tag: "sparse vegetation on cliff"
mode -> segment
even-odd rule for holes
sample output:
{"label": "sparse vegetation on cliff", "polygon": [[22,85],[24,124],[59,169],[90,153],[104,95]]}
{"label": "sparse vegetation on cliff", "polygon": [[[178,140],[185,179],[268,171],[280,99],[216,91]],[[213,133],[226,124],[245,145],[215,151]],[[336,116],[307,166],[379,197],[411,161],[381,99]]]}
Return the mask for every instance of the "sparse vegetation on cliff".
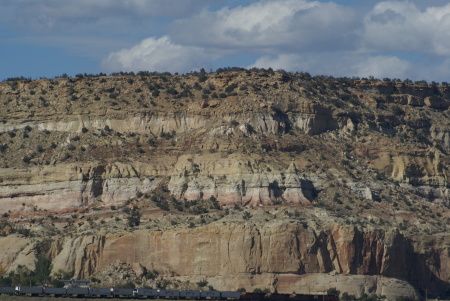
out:
{"label": "sparse vegetation on cliff", "polygon": [[[316,256],[305,264],[310,252],[288,260],[303,263],[293,270],[285,269],[276,275],[310,273],[319,271],[355,274],[378,274],[406,278],[419,288],[430,279],[439,279],[435,290],[446,290],[448,274],[436,262],[447,262],[446,237],[450,215],[448,200],[448,177],[450,113],[450,91],[447,84],[368,78],[337,78],[262,69],[223,68],[214,73],[199,72],[183,75],[149,72],[90,75],[84,74],[32,81],[24,78],[12,79],[0,84],[0,199],[3,218],[0,230],[1,239],[36,243],[50,235],[58,242],[47,256],[52,260],[65,254],[61,239],[66,238],[77,246],[111,235],[137,235],[141,233],[188,233],[188,240],[210,227],[227,228],[244,224],[253,231],[249,237],[264,230],[261,225],[296,225],[298,233],[314,234],[308,242],[308,250]],[[429,270],[434,276],[417,280],[414,272],[403,263],[403,269],[389,269],[387,251],[381,255],[377,250],[390,250],[390,234],[405,244],[401,249],[405,257],[414,258],[422,270]],[[182,285],[175,281],[177,268],[166,262],[161,266],[146,266],[152,271],[160,272],[155,279],[144,279],[145,269],[123,272],[134,280],[160,287]],[[334,246],[333,227],[351,229],[355,241],[347,242],[350,249],[362,250],[348,267],[343,263],[353,256],[336,253]],[[264,277],[273,273],[246,257],[244,271],[237,274]],[[79,266],[76,276],[100,278],[102,282],[119,281],[100,271]],[[87,253],[86,262],[98,263],[109,245],[103,242],[89,247],[99,252]],[[306,240],[293,234],[298,244],[285,254],[299,254]],[[137,250],[124,265],[134,263],[147,264]],[[258,240],[251,241],[242,248],[243,257],[249,249],[259,252]],[[13,265],[0,255],[0,261],[7,268]],[[11,256],[22,265],[26,257]],[[219,287],[214,280],[206,279],[211,286]],[[207,252],[200,241],[195,247]],[[233,265],[230,258],[220,266]],[[203,277],[190,283],[195,286]],[[214,261],[195,259],[201,263]],[[211,234],[210,244],[217,234]],[[119,280],[126,284],[129,278]]]}

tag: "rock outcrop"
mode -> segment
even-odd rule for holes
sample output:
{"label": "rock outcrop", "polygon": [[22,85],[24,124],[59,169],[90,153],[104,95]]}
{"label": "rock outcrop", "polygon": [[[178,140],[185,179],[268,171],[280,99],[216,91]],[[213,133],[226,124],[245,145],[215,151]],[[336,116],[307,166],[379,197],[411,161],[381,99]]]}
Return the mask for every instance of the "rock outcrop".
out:
{"label": "rock outcrop", "polygon": [[[341,286],[342,290],[351,293],[384,293],[395,288],[380,288],[389,285],[376,283],[386,278],[358,278],[370,288],[361,289],[360,283],[349,288],[351,279],[343,282],[336,275],[379,275],[390,278],[405,279],[420,289],[438,290],[444,288],[446,279],[439,279],[440,275],[445,275],[448,268],[448,237],[444,236],[438,241],[427,241],[437,249],[424,252],[421,237],[419,242],[410,241],[395,229],[382,231],[368,228],[362,229],[351,226],[331,225],[315,229],[306,224],[291,222],[274,221],[264,224],[242,223],[228,223],[224,225],[220,222],[193,229],[160,231],[148,231],[142,230],[131,233],[118,235],[114,234],[75,238],[65,238],[62,248],[53,261],[53,271],[61,269],[73,273],[75,278],[85,278],[106,268],[118,260],[124,260],[129,266],[140,265],[149,271],[155,270],[161,273],[168,279],[190,279],[194,281],[208,279],[219,289],[234,290],[248,283],[255,288],[264,288],[262,283],[272,290],[286,293],[294,291],[304,293],[308,290],[315,291]],[[335,276],[321,276],[322,281],[313,285],[308,275],[316,273],[327,274]],[[414,296],[415,291],[403,283],[406,294],[398,291],[397,294]],[[396,285],[401,285],[397,280],[391,280]],[[267,279],[260,283],[254,279]],[[430,282],[426,281],[431,277],[437,277]],[[302,283],[311,284],[298,286]]]}
{"label": "rock outcrop", "polygon": [[[0,83],[0,214],[0,262],[7,271],[15,271],[21,265],[33,270],[35,255],[43,253],[52,260],[54,272],[63,270],[77,278],[85,278],[119,269],[137,281],[148,281],[147,273],[175,281],[196,282],[205,278],[217,289],[262,288],[286,292],[322,291],[331,287],[354,294],[369,293],[387,294],[392,301],[399,296],[417,297],[417,292],[400,279],[405,280],[421,293],[425,291],[438,295],[449,290],[450,267],[447,232],[450,218],[449,185],[450,141],[450,91],[447,86],[327,78],[260,70],[206,74],[206,79],[197,74],[94,77],[8,82]],[[48,236],[55,239],[44,248],[38,244]]]}

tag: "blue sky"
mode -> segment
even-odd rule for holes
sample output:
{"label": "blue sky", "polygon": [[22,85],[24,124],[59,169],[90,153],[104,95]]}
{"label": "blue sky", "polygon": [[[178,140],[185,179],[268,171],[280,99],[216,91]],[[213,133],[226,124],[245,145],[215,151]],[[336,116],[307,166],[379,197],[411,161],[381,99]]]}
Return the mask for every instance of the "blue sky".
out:
{"label": "blue sky", "polygon": [[323,1],[291,0],[102,0],[0,0],[0,81],[10,77],[22,76],[34,78],[52,77],[66,73],[72,76],[78,73],[91,73],[125,71],[165,71],[184,73],[203,68],[207,70],[230,66],[271,68],[338,76],[369,76],[434,81],[450,81],[450,3],[440,0],[379,1],[347,0]]}

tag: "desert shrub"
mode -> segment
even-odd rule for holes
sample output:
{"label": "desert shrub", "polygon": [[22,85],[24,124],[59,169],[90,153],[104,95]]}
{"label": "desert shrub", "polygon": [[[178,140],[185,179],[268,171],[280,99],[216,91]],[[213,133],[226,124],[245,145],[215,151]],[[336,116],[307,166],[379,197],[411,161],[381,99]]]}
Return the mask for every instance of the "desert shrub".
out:
{"label": "desert shrub", "polygon": [[250,219],[252,217],[250,213],[247,211],[246,210],[243,214],[243,219],[246,220]]}
{"label": "desert shrub", "polygon": [[170,133],[168,132],[161,132],[160,137],[165,138],[167,140],[172,139],[176,134],[176,133],[173,129]]}
{"label": "desert shrub", "polygon": [[133,282],[131,281],[126,281],[128,282],[120,283],[115,285],[116,288],[133,288],[134,290],[134,286],[135,287]]}
{"label": "desert shrub", "polygon": [[131,227],[138,226],[140,225],[140,220],[141,216],[138,208],[134,207],[130,212],[129,216],[127,218],[128,221],[128,225]]}
{"label": "desert shrub", "polygon": [[214,196],[211,196],[209,199],[209,201],[213,204],[211,205],[213,209],[215,209],[220,210],[221,208],[217,200]]}
{"label": "desert shrub", "polygon": [[197,283],[198,286],[202,288],[207,286],[208,285],[208,281],[205,279],[202,280],[198,282]]}
{"label": "desert shrub", "polygon": [[116,99],[119,95],[120,94],[114,92],[109,94],[109,98],[114,99]]}
{"label": "desert shrub", "polygon": [[165,279],[160,280],[162,281],[157,281],[156,284],[157,288],[164,289],[168,288],[167,287],[170,283],[170,281]]}
{"label": "desert shrub", "polygon": [[167,93],[173,95],[177,95],[178,93],[178,91],[172,87],[171,87],[167,89]]}
{"label": "desert shrub", "polygon": [[146,275],[145,276],[147,279],[154,280],[159,276],[159,272],[155,270],[151,270],[153,271],[148,271]]}
{"label": "desert shrub", "polygon": [[253,293],[260,293],[258,294],[265,293],[263,294],[268,293],[271,291],[267,288],[263,289],[257,288],[255,289],[254,289]]}
{"label": "desert shrub", "polygon": [[198,91],[202,90],[201,84],[200,86],[198,82],[197,81],[194,85],[194,89],[198,90]]}
{"label": "desert shrub", "polygon": [[158,202],[156,202],[157,207],[165,211],[169,211],[170,209],[169,202],[168,204],[167,200],[162,200]]}
{"label": "desert shrub", "polygon": [[340,297],[341,300],[344,301],[356,301],[357,299],[355,295],[350,295],[346,292],[344,292]]}
{"label": "desert shrub", "polygon": [[19,227],[15,229],[14,228],[14,232],[22,235],[26,237],[30,237],[31,235],[31,230],[26,228]]}
{"label": "desert shrub", "polygon": [[339,296],[340,294],[340,293],[337,289],[333,287],[334,288],[329,288],[326,293],[328,295],[334,295]]}

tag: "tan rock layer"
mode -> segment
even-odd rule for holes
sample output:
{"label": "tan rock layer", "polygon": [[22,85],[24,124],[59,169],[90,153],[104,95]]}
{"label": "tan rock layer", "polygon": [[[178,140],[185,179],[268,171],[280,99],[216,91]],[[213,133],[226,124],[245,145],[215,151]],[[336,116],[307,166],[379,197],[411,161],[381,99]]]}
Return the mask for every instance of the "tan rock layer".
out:
{"label": "tan rock layer", "polygon": [[23,204],[51,211],[56,210],[72,210],[92,204],[95,200],[99,200],[103,206],[117,205],[136,196],[137,192],[146,192],[154,190],[164,177],[170,176],[168,187],[171,192],[180,199],[194,200],[214,196],[221,205],[249,205],[270,204],[279,198],[283,198],[290,204],[309,204],[314,186],[308,181],[299,175],[293,162],[290,166],[279,166],[269,173],[265,164],[261,164],[261,158],[257,156],[241,156],[222,158],[220,153],[200,156],[190,155],[181,156],[169,174],[170,166],[166,166],[164,161],[151,164],[136,162],[131,164],[115,163],[105,165],[90,163],[59,164],[54,166],[34,167],[29,170],[4,169],[0,171],[0,199],[2,203],[0,213],[22,208]]}
{"label": "tan rock layer", "polygon": [[236,289],[254,277],[275,277],[292,280],[280,281],[279,291],[288,292],[299,291],[297,284],[305,274],[316,273],[333,273],[343,275],[379,275],[404,279],[420,289],[428,288],[430,292],[442,290],[445,286],[446,277],[449,273],[450,263],[446,237],[438,241],[426,241],[434,247],[424,253],[425,247],[407,239],[395,230],[361,230],[352,226],[331,226],[316,230],[297,223],[272,222],[262,225],[230,223],[224,224],[218,222],[201,228],[164,231],[138,231],[121,235],[94,236],[81,238],[67,238],[60,253],[53,259],[53,270],[61,269],[74,272],[74,278],[87,278],[94,272],[102,270],[118,260],[122,260],[130,265],[138,263],[148,270],[156,270],[169,279],[178,277],[223,279],[223,283],[217,281],[217,289]]}

